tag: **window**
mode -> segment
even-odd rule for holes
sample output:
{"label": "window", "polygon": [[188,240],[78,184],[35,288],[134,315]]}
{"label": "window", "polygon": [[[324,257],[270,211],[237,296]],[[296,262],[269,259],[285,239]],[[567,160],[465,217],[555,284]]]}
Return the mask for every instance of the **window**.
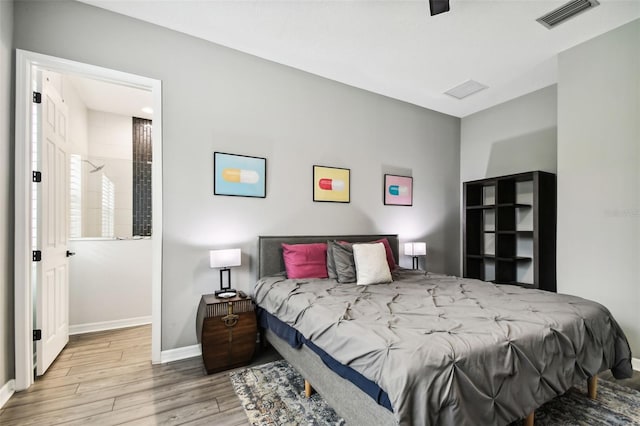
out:
{"label": "window", "polygon": [[114,226],[115,204],[114,184],[109,178],[102,174],[102,197],[101,197],[102,237],[114,237]]}
{"label": "window", "polygon": [[69,238],[78,238],[82,237],[82,159],[80,155],[76,154],[70,154],[70,175],[69,180],[70,184],[69,193]]}

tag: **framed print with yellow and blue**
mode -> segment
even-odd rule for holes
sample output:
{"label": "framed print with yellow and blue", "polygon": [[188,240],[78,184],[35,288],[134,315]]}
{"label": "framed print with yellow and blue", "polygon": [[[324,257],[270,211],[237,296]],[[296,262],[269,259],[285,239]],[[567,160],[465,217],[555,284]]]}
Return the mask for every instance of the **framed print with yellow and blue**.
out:
{"label": "framed print with yellow and blue", "polygon": [[266,198],[266,159],[264,158],[233,154],[218,152],[214,152],[214,195],[221,195]]}

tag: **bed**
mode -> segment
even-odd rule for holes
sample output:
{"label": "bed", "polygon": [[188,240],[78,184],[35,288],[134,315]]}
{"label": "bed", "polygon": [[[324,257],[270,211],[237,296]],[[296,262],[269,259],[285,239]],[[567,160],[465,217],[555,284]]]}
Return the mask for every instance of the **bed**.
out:
{"label": "bed", "polygon": [[592,379],[601,371],[611,369],[616,378],[632,375],[630,348],[622,331],[606,309],[599,304],[575,297],[399,268],[393,272],[393,283],[368,285],[342,284],[333,279],[289,279],[283,274],[282,243],[293,244],[319,243],[336,240],[358,243],[386,238],[396,260],[399,256],[397,235],[359,235],[355,236],[259,237],[259,278],[254,295],[265,337],[278,351],[349,424],[385,425],[466,424],[506,424],[528,416],[543,403],[561,394],[580,381]]}

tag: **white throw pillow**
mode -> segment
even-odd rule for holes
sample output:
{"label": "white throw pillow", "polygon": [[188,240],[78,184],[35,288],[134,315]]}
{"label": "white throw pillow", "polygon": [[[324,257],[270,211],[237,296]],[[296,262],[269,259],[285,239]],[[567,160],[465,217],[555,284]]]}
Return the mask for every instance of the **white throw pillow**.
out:
{"label": "white throw pillow", "polygon": [[357,280],[357,285],[363,285],[392,282],[391,273],[386,258],[385,246],[382,243],[368,244],[353,244],[353,248],[354,260],[356,268]]}

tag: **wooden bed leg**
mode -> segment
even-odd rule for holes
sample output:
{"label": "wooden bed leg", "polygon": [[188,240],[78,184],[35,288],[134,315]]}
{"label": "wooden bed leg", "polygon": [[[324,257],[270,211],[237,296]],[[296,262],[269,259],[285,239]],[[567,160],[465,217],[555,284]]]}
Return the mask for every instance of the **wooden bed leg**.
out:
{"label": "wooden bed leg", "polygon": [[534,420],[535,412],[532,411],[525,419],[524,422],[524,426],[534,426]]}
{"label": "wooden bed leg", "polygon": [[592,376],[594,377],[589,378],[587,383],[588,393],[589,398],[593,399],[594,401],[597,397],[597,389],[598,377],[596,376]]}
{"label": "wooden bed leg", "polygon": [[306,380],[304,380],[305,392],[305,394],[306,398],[310,398],[313,391],[313,389],[310,383]]}

